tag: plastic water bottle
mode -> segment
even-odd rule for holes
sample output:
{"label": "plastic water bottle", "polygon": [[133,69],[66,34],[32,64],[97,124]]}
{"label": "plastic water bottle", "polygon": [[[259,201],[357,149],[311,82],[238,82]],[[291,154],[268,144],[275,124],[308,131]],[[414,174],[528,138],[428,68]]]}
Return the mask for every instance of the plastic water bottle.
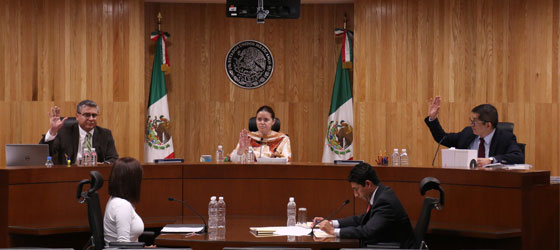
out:
{"label": "plastic water bottle", "polygon": [[408,156],[406,152],[406,149],[402,149],[402,152],[400,156],[400,165],[403,166],[408,166]]}
{"label": "plastic water bottle", "polygon": [[290,197],[287,206],[287,226],[295,226],[296,224],[296,216],[297,212],[296,208],[296,204],[294,200],[294,197]]}
{"label": "plastic water bottle", "polygon": [[393,153],[391,157],[392,159],[392,165],[395,166],[399,166],[400,164],[400,156],[397,148],[395,148]]}
{"label": "plastic water bottle", "polygon": [[209,203],[208,208],[208,232],[210,240],[215,240],[217,236],[217,205],[216,196],[212,196]]}
{"label": "plastic water bottle", "polygon": [[223,163],[224,161],[224,153],[222,145],[218,145],[218,148],[216,152],[216,162],[219,163]]}
{"label": "plastic water bottle", "polygon": [[226,204],[223,197],[221,195],[217,203],[217,216],[218,220],[217,221],[217,225],[218,229],[221,229],[226,227]]}
{"label": "plastic water bottle", "polygon": [[83,161],[83,165],[85,166],[89,166],[90,164],[90,151],[88,149],[84,149],[83,152],[82,157]]}
{"label": "plastic water bottle", "polygon": [[47,159],[45,165],[47,168],[52,168],[54,164],[53,163],[52,158],[51,156],[47,156]]}
{"label": "plastic water bottle", "polygon": [[90,166],[96,166],[97,164],[97,156],[95,148],[91,148],[90,158],[91,162]]}
{"label": "plastic water bottle", "polygon": [[250,147],[248,148],[247,159],[247,163],[253,163],[255,161],[255,157],[254,152],[252,147]]}

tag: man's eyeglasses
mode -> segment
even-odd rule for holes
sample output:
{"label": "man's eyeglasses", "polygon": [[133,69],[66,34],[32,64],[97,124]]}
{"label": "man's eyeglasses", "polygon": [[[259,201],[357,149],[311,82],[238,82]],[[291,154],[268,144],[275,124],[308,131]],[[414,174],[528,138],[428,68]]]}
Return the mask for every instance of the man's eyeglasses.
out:
{"label": "man's eyeglasses", "polygon": [[481,123],[485,123],[486,121],[481,120],[477,118],[469,118],[470,124],[472,125],[476,125],[474,124],[479,122]]}
{"label": "man's eyeglasses", "polygon": [[90,118],[96,118],[98,115],[99,114],[93,113],[77,113],[89,119]]}

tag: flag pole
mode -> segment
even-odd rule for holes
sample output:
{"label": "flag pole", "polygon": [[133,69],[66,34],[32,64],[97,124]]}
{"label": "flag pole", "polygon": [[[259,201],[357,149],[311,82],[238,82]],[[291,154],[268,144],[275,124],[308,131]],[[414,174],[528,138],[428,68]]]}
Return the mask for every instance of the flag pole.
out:
{"label": "flag pole", "polygon": [[163,18],[161,14],[161,12],[158,12],[157,18],[158,20],[158,29],[157,27],[158,34],[161,30],[161,19]]}

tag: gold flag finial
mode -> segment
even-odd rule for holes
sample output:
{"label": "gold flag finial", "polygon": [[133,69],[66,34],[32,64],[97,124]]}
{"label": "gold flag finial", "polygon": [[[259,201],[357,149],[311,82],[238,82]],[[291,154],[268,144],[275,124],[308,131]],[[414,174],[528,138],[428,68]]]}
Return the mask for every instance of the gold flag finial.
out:
{"label": "gold flag finial", "polygon": [[347,16],[345,12],[344,17],[344,30],[348,29],[347,28]]}
{"label": "gold flag finial", "polygon": [[161,19],[163,18],[161,14],[161,12],[158,12],[157,18],[158,20],[158,31],[162,30],[161,29]]}

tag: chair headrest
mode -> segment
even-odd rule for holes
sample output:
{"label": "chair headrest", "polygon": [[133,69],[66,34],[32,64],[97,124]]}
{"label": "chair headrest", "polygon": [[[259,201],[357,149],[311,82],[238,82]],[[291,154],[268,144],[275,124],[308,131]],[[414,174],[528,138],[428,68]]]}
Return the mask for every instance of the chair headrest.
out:
{"label": "chair headrest", "polygon": [[432,177],[426,177],[421,180],[420,185],[420,192],[423,197],[425,195],[427,191],[431,190],[435,190],[439,191],[440,195],[440,203],[443,207],[444,201],[444,191],[440,185],[440,181],[436,178]]}
{"label": "chair headrest", "polygon": [[[91,180],[87,179],[82,180],[79,184],[77,188],[77,192],[76,197],[78,200],[78,202],[82,203],[103,186],[104,179],[102,175],[102,174],[97,171],[92,171],[90,172],[91,178]],[[90,184],[90,188],[86,191],[82,193],[83,186],[86,184]]]}
{"label": "chair headrest", "polygon": [[514,128],[514,124],[510,122],[498,122],[497,127],[497,128],[502,130],[506,130],[513,133]]}
{"label": "chair headrest", "polygon": [[[249,131],[253,132],[258,131],[258,128],[256,122],[256,117],[252,117],[249,119],[249,123],[248,125]],[[280,130],[280,120],[279,118],[275,118],[275,122],[273,125],[271,129],[274,131],[279,132]]]}
{"label": "chair headrest", "polygon": [[90,172],[91,178],[91,187],[88,191],[89,194],[98,190],[103,186],[104,180],[102,174],[97,171],[92,171]]}

